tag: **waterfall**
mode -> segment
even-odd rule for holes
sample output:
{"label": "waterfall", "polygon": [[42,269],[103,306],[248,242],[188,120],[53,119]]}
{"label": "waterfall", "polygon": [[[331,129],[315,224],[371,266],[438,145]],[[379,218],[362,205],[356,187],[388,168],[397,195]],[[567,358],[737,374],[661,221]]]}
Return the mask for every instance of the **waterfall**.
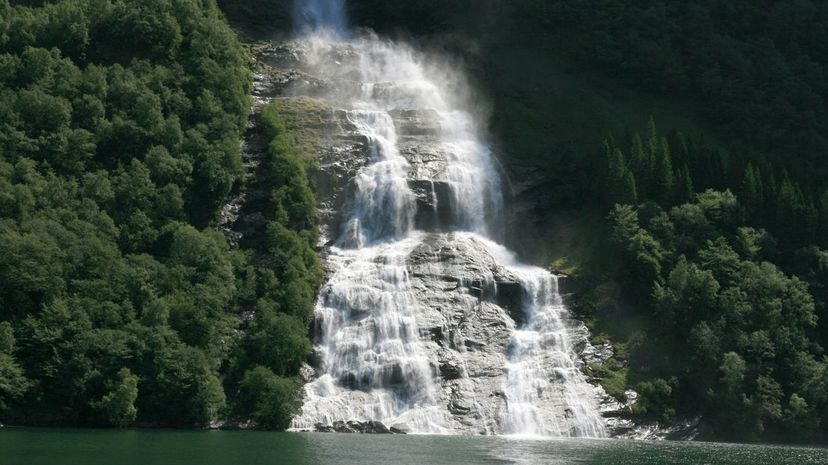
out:
{"label": "waterfall", "polygon": [[384,110],[352,110],[347,112],[347,118],[369,141],[372,164],[358,174],[354,181],[356,185],[355,197],[346,208],[350,213],[350,217],[345,226],[345,231],[340,240],[345,244],[360,247],[378,240],[391,238],[396,239],[402,238],[412,229],[415,210],[414,197],[407,185],[406,177],[408,162],[398,154],[395,126],[392,117]]}
{"label": "waterfall", "polygon": [[[515,332],[508,354],[508,373],[504,391],[509,400],[504,431],[511,434],[535,436],[558,436],[599,437],[603,434],[600,417],[586,400],[590,398],[590,387],[582,381],[583,375],[572,359],[567,327],[563,319],[566,314],[558,289],[558,278],[539,268],[519,267],[514,270],[520,275],[525,289],[524,308],[527,318],[526,324]],[[561,421],[549,419],[551,414],[540,406],[557,403],[557,408],[571,424],[571,431],[562,431],[560,427]]]}
{"label": "waterfall", "polygon": [[318,423],[330,425],[338,420],[379,421],[389,426],[403,425],[412,431],[438,433],[446,432],[446,420],[437,403],[439,396],[434,372],[421,349],[415,314],[417,303],[411,291],[405,259],[420,238],[415,234],[405,239],[362,248],[333,249],[329,259],[336,270],[321,292],[316,312],[316,321],[319,344],[316,349],[324,364],[321,368],[324,374],[307,387],[305,405],[302,415],[294,420],[293,428],[311,428]]}
{"label": "waterfall", "polygon": [[318,76],[329,84],[320,95],[336,106],[337,124],[345,132],[333,140],[331,168],[350,173],[342,186],[341,212],[325,254],[328,277],[318,296],[314,327],[314,378],[306,384],[303,409],[290,426],[295,430],[346,428],[346,424],[375,424],[415,433],[525,434],[543,436],[603,436],[603,424],[597,412],[595,394],[579,368],[572,340],[578,328],[562,302],[555,277],[545,270],[520,264],[512,253],[494,241],[503,205],[500,176],[469,101],[469,86],[460,73],[405,46],[369,36],[343,40],[344,20],[342,1],[297,1],[297,25],[309,35],[294,44],[305,74]]}

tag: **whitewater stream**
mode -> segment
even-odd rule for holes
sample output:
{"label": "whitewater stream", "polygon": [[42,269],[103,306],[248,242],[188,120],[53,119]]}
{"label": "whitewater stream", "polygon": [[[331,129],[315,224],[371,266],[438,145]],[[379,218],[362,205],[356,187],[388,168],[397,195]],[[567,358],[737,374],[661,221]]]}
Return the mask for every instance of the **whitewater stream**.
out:
{"label": "whitewater stream", "polygon": [[[406,45],[363,34],[355,37],[346,29],[342,1],[315,0],[296,3],[298,39],[279,49],[304,82],[286,91],[286,99],[306,94],[328,102],[335,125],[320,156],[320,171],[328,181],[319,193],[323,221],[324,257],[328,277],[319,294],[315,313],[313,370],[306,385],[303,409],[290,426],[294,430],[345,430],[451,434],[503,434],[564,437],[604,437],[605,424],[598,412],[596,389],[583,375],[574,345],[586,339],[585,328],[568,313],[559,294],[557,278],[543,269],[522,264],[499,243],[503,202],[500,174],[482,131],[471,88],[451,64],[425,56]],[[316,86],[307,86],[312,75]]]}

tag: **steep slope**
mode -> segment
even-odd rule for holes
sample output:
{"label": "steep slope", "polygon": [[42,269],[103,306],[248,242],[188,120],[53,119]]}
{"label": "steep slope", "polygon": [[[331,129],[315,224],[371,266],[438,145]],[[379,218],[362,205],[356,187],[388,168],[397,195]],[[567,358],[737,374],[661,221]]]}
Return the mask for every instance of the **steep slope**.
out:
{"label": "steep slope", "polygon": [[294,76],[284,90],[286,106],[307,100],[302,94],[326,100],[333,110],[325,118],[321,157],[316,176],[322,216],[328,282],[321,291],[315,317],[316,353],[302,414],[293,421],[294,429],[383,431],[509,433],[563,436],[595,436],[605,434],[596,409],[601,390],[586,384],[577,352],[586,346],[585,331],[560,304],[554,277],[543,270],[519,265],[504,249],[484,237],[500,218],[499,181],[486,149],[474,133],[474,119],[440,88],[452,84],[451,79],[436,80],[437,70],[409,49],[368,36],[344,43],[320,37],[261,48],[259,56],[285,76]]}

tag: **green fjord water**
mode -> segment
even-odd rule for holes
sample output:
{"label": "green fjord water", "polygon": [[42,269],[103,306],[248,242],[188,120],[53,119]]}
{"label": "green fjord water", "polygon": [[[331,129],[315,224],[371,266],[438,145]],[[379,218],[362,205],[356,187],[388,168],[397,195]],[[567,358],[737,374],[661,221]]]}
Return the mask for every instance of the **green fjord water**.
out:
{"label": "green fjord water", "polygon": [[828,449],[817,448],[690,442],[663,442],[604,440],[536,440],[501,437],[435,436],[415,435],[406,436],[245,432],[205,432],[183,431],[34,429],[0,429],[0,465],[282,465],[339,465],[516,464],[730,464],[735,465],[790,464],[828,464]]}

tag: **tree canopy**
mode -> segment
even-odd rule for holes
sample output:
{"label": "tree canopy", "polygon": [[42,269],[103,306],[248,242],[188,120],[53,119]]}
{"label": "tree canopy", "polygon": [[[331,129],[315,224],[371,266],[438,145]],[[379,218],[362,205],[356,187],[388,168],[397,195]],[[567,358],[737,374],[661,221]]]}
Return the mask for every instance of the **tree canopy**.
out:
{"label": "tree canopy", "polygon": [[[260,395],[269,403],[285,402],[287,410],[268,407],[255,415],[265,425],[285,426],[284,417],[270,418],[296,408],[296,374],[310,347],[304,330],[320,274],[309,234],[299,232],[314,227],[314,199],[300,165],[290,179],[277,179],[274,191],[286,191],[284,209],[289,219],[275,223],[267,250],[238,249],[214,228],[221,203],[241,181],[242,167],[239,143],[249,118],[251,78],[245,53],[213,0],[67,0],[16,5],[0,0],[0,419],[18,424],[131,425],[194,426],[253,413],[237,407],[240,388],[247,399]],[[287,381],[268,381],[252,395],[253,377],[243,375],[247,367],[275,372]],[[287,257],[271,268],[259,258],[262,252]],[[241,315],[256,306],[262,308],[248,328]]]}

